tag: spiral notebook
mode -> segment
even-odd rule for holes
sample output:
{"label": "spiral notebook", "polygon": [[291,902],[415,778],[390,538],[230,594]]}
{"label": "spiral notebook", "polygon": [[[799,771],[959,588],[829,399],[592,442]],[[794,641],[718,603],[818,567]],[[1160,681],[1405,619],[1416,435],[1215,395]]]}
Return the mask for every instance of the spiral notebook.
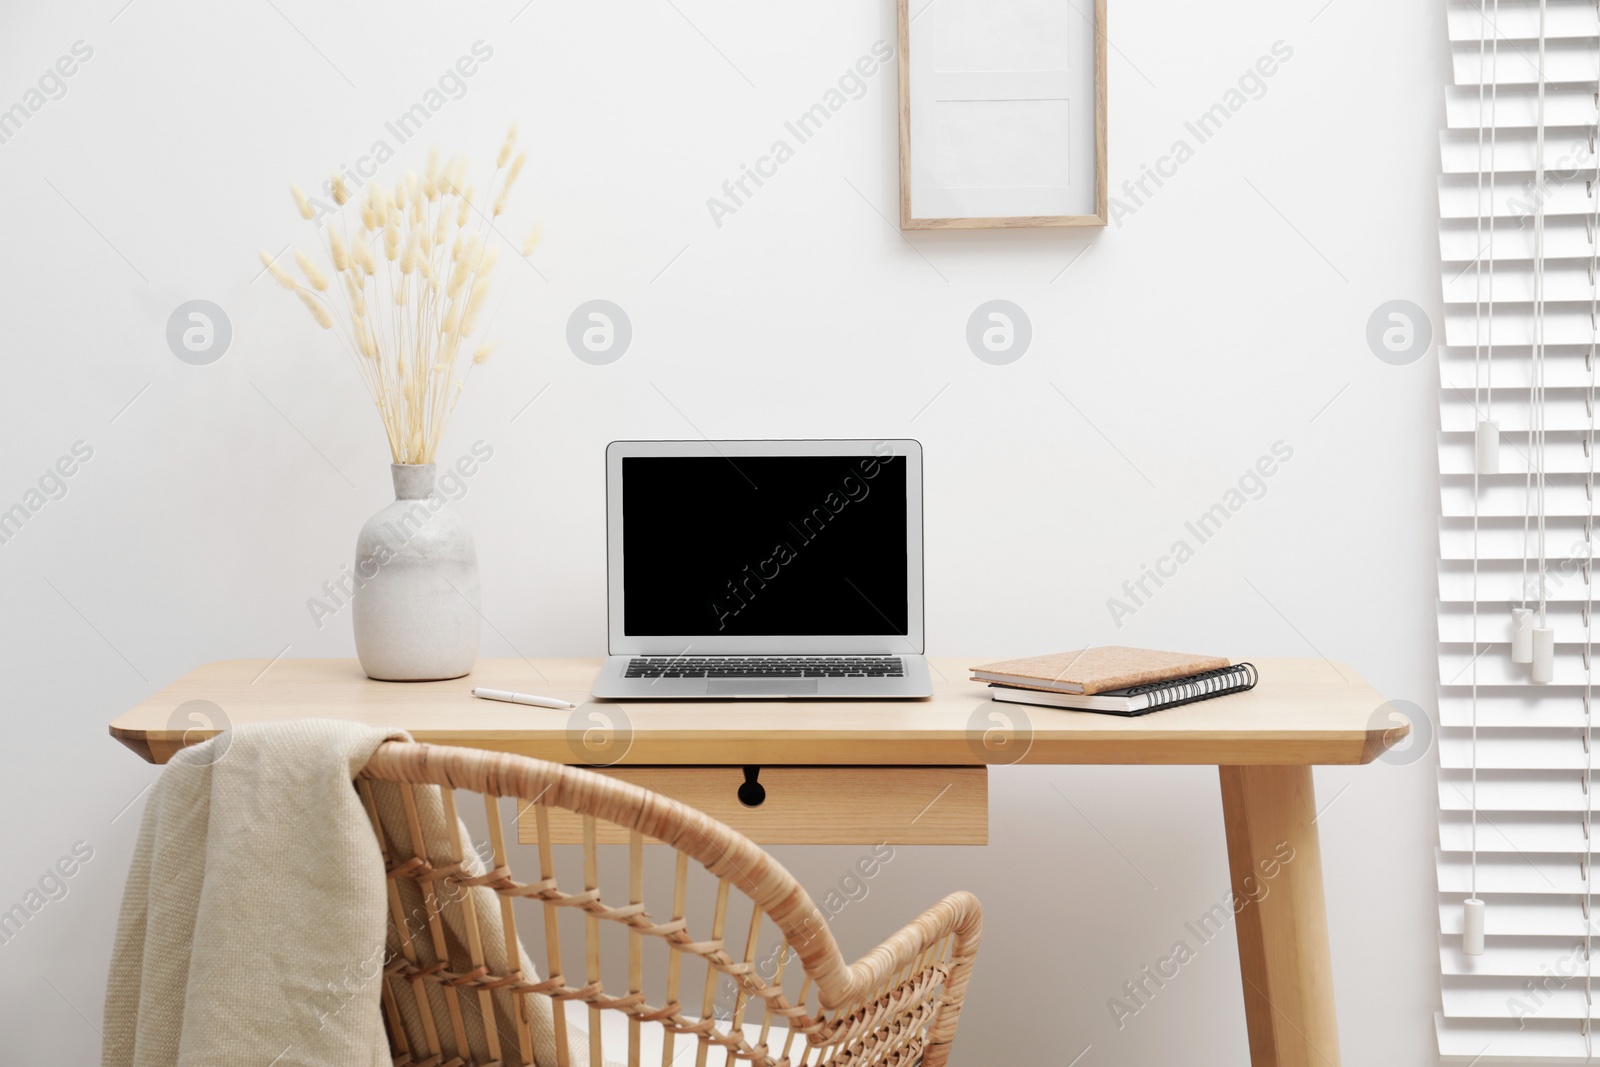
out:
{"label": "spiral notebook", "polygon": [[1091,694],[1189,677],[1230,666],[1227,658],[1117,646],[1100,646],[1080,650],[983,664],[972,669],[973,680],[1010,686],[1076,694]]}
{"label": "spiral notebook", "polygon": [[1251,689],[1257,684],[1259,674],[1254,665],[1246,662],[1178,678],[1104,691],[1092,695],[1057,692],[992,684],[990,688],[993,700],[1129,716],[1135,716]]}

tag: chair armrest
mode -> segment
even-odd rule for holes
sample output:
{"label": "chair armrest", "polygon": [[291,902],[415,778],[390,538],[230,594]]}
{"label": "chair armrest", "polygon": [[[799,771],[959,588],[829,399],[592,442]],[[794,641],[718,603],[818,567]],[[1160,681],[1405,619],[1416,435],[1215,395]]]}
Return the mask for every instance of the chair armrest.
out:
{"label": "chair armrest", "polygon": [[849,967],[847,992],[833,1005],[824,1000],[824,1006],[845,1014],[883,995],[891,985],[924,955],[948,936],[952,938],[949,973],[937,1007],[928,1027],[922,1063],[927,1067],[944,1067],[955,1032],[981,937],[982,915],[978,899],[967,891],[958,891],[941,900]]}
{"label": "chair armrest", "polygon": [[977,898],[969,892],[958,891],[941,900],[850,966],[851,999],[871,993],[914,961],[922,953],[948,935],[955,933],[952,962],[957,965],[964,958],[969,964],[976,954],[981,934],[981,908]]}

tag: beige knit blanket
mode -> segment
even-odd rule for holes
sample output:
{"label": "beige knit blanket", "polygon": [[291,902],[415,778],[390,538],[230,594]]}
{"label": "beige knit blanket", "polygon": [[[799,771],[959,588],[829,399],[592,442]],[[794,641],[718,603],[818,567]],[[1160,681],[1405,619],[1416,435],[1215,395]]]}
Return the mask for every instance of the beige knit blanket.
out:
{"label": "beige knit blanket", "polygon": [[[391,918],[382,853],[352,781],[381,742],[410,737],[350,722],[303,720],[239,728],[177,753],[156,784],[146,807],[124,895],[106,994],[103,1054],[104,1067],[199,1067],[243,1063],[290,1067],[389,1067],[390,1053],[380,1006],[382,966],[399,950],[399,931]],[[463,1010],[468,1050],[460,1050],[449,1027],[437,1028],[444,1054],[486,1063],[485,1025],[514,1036],[516,1005],[511,994],[496,993],[496,1020]],[[464,827],[448,825],[437,790],[423,790],[418,813],[432,856],[448,855],[446,834],[458,833],[467,865],[482,874]],[[492,971],[504,971],[506,955],[497,898],[491,889],[474,887],[485,958]],[[396,784],[373,783],[379,817],[391,846],[408,856],[409,836]],[[537,1065],[555,1067],[554,1032],[549,999],[529,997],[527,1007]],[[415,1058],[426,1059],[426,1037],[415,1002],[405,991],[396,997]],[[464,908],[450,907],[443,912],[448,953],[465,952]],[[584,1034],[571,1029],[569,1056],[575,1065],[589,1062]],[[430,936],[413,937],[423,965],[434,961]],[[406,914],[426,915],[421,899],[404,901]],[[518,952],[528,975],[534,971],[525,952]],[[517,1046],[502,1036],[507,1053]]]}

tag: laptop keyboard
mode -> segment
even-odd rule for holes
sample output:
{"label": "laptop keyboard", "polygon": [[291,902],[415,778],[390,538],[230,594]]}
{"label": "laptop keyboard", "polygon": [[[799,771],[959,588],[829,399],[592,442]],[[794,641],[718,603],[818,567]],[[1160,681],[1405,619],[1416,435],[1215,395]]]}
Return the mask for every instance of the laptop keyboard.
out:
{"label": "laptop keyboard", "polygon": [[623,677],[633,678],[904,678],[903,664],[899,657],[869,656],[851,657],[634,657],[630,661]]}

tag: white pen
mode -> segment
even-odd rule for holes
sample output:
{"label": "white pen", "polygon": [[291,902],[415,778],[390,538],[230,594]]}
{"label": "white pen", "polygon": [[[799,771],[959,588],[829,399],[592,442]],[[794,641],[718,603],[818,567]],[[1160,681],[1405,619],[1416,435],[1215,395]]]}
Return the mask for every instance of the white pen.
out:
{"label": "white pen", "polygon": [[574,709],[577,705],[561,699],[485,688],[474,688],[470,691],[474,696],[484,699],[555,709]]}

